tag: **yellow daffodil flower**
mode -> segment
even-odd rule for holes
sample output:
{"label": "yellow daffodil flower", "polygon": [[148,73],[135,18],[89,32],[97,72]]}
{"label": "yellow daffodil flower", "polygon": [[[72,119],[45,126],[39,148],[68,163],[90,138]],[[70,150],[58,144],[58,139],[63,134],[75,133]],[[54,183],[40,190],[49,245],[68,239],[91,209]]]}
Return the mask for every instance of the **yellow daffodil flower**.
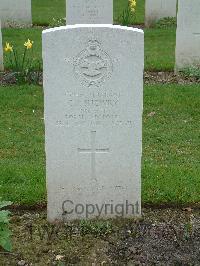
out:
{"label": "yellow daffodil flower", "polygon": [[13,52],[13,46],[11,46],[7,41],[6,44],[5,49],[4,47],[5,52]]}
{"label": "yellow daffodil flower", "polygon": [[129,3],[131,11],[132,12],[134,13],[135,11],[136,4],[136,0],[129,0]]}
{"label": "yellow daffodil flower", "polygon": [[27,42],[24,43],[24,45],[27,49],[31,49],[33,45],[34,42],[29,39],[28,38]]}

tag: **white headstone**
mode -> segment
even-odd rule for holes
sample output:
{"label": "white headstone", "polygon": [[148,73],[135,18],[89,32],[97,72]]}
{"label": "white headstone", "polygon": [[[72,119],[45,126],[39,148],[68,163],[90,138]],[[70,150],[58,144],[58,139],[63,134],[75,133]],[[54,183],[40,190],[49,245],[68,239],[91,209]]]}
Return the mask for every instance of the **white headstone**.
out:
{"label": "white headstone", "polygon": [[145,26],[150,26],[154,23],[160,19],[167,17],[176,17],[176,10],[177,0],[146,0],[145,3]]}
{"label": "white headstone", "polygon": [[180,0],[178,8],[177,26],[176,41],[176,70],[191,66],[196,66],[194,65],[200,66],[200,0],[190,0],[192,1],[184,0]]}
{"label": "white headstone", "polygon": [[67,0],[66,5],[66,12],[67,16],[66,21],[68,25],[81,24],[113,24],[113,0]]}
{"label": "white headstone", "polygon": [[28,25],[32,24],[31,2],[31,0],[0,0],[0,15],[2,26],[3,27],[5,27],[10,24]]}
{"label": "white headstone", "polygon": [[[64,217],[68,219],[74,219],[93,218],[97,216],[103,218],[114,217],[123,211],[123,217],[139,216],[141,212],[141,168],[142,134],[143,84],[144,43],[142,30],[110,25],[75,25],[46,30],[43,33],[44,92],[45,96],[46,163],[47,167],[48,215],[49,222],[60,221]],[[65,211],[69,213],[62,216]]]}
{"label": "white headstone", "polygon": [[0,23],[0,71],[3,71],[4,68],[3,63],[3,52],[2,39],[1,24],[1,20]]}

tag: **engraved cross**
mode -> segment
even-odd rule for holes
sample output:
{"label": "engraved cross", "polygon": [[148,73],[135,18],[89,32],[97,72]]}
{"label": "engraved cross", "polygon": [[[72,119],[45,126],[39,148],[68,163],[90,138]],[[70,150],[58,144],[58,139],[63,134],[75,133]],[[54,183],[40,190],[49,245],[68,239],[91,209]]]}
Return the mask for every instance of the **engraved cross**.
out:
{"label": "engraved cross", "polygon": [[91,148],[85,149],[78,148],[78,152],[80,153],[89,154],[87,153],[91,154],[91,176],[93,180],[96,180],[96,154],[102,153],[104,154],[109,152],[109,148],[96,148],[96,131],[91,131]]}

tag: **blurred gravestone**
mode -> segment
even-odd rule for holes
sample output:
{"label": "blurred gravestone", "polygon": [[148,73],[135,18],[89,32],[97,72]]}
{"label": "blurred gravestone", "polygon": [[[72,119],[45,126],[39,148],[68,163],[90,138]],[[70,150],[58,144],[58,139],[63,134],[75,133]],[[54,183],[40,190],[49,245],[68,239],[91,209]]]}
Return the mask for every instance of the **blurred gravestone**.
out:
{"label": "blurred gravestone", "polygon": [[67,16],[66,21],[67,21],[67,25],[82,24],[113,24],[113,0],[67,0],[66,5],[66,12]]}
{"label": "blurred gravestone", "polygon": [[176,44],[176,71],[183,68],[192,66],[196,66],[200,67],[200,0],[190,0],[192,1],[184,0],[179,1],[177,21]]}
{"label": "blurred gravestone", "polygon": [[10,25],[14,26],[17,25],[31,25],[32,23],[31,4],[31,0],[0,0],[0,15],[2,26],[2,27],[6,27]]}
{"label": "blurred gravestone", "polygon": [[151,26],[157,21],[160,19],[167,17],[176,17],[176,10],[177,0],[146,0],[145,3],[145,26],[149,27],[150,26]]}

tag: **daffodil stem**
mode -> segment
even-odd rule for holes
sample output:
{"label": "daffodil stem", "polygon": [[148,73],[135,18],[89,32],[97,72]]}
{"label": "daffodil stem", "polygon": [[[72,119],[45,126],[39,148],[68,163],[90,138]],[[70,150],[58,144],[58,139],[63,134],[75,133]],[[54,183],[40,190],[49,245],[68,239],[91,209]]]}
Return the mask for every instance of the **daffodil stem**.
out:
{"label": "daffodil stem", "polygon": [[17,55],[14,49],[13,48],[13,52],[15,61],[16,70],[20,70],[18,68]]}
{"label": "daffodil stem", "polygon": [[21,68],[23,69],[21,69],[23,72],[25,58],[26,56],[27,49],[25,48],[23,56],[22,64]]}
{"label": "daffodil stem", "polygon": [[9,59],[11,66],[12,69],[13,67],[13,63],[10,52],[9,54]]}
{"label": "daffodil stem", "polygon": [[34,57],[33,56],[33,47],[31,53],[32,51],[32,54],[30,64],[33,68],[33,63],[32,65]]}

